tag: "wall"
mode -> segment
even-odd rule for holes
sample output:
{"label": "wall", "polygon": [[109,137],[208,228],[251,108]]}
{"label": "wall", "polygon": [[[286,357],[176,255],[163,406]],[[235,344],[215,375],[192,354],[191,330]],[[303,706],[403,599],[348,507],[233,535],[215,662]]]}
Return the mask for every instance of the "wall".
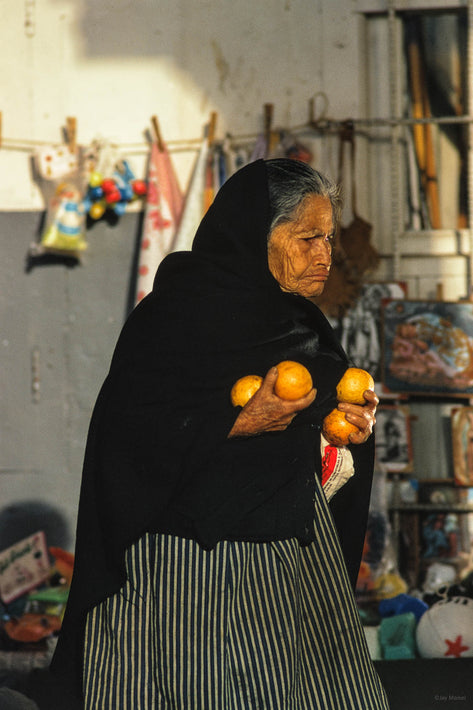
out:
{"label": "wall", "polygon": [[[274,126],[296,126],[307,122],[309,98],[322,89],[329,97],[329,114],[342,117],[359,114],[358,69],[359,62],[356,3],[349,0],[173,0],[99,0],[47,0],[28,2],[2,0],[0,96],[3,121],[0,160],[0,345],[2,356],[0,379],[3,405],[0,465],[0,548],[7,540],[5,528],[26,515],[33,527],[39,524],[30,511],[47,508],[64,523],[48,533],[49,543],[72,546],[83,453],[91,410],[107,370],[115,341],[128,309],[140,215],[127,215],[114,228],[100,222],[88,235],[89,247],[82,265],[71,268],[61,263],[26,269],[28,248],[38,235],[44,203],[32,175],[31,156],[36,144],[61,142],[66,116],[77,117],[78,143],[87,144],[99,135],[116,143],[125,152],[137,174],[144,174],[150,116],[157,113],[163,136],[174,151],[176,141],[201,138],[211,111],[218,111],[217,136],[257,134],[263,127],[263,103],[274,103]],[[195,145],[190,150],[172,152],[181,185],[185,190],[195,158]],[[328,166],[336,167],[336,153],[319,151],[319,158]],[[36,376],[40,390],[31,389]]]}
{"label": "wall", "polygon": [[140,215],[125,215],[115,228],[100,221],[89,235],[89,252],[82,265],[68,266],[51,261],[27,270],[29,246],[42,221],[42,214],[37,212],[4,213],[0,213],[0,235],[2,246],[2,263],[0,269],[0,387],[2,404],[0,474],[0,550],[22,531],[28,534],[46,526],[49,543],[67,547],[72,544],[79,490],[81,468],[88,424],[94,402],[106,373],[117,337],[128,309],[137,239],[140,232]]}
{"label": "wall", "polygon": [[[44,0],[25,3],[14,0],[3,0],[0,53],[3,67],[0,78],[4,137],[0,160],[1,174],[9,177],[0,181],[0,209],[42,208],[41,196],[31,179],[27,153],[11,149],[7,138],[24,145],[25,140],[59,142],[66,116],[77,117],[79,142],[86,144],[99,135],[136,151],[134,158],[138,170],[146,152],[144,137],[150,116],[157,113],[165,140],[199,139],[211,111],[218,111],[218,135],[256,133],[262,129],[262,107],[265,102],[275,103],[274,124],[290,126],[307,122],[309,98],[322,89],[330,96],[330,112],[336,116],[349,116],[358,113],[356,0],[237,0],[139,0]],[[177,156],[184,188],[193,156]]]}

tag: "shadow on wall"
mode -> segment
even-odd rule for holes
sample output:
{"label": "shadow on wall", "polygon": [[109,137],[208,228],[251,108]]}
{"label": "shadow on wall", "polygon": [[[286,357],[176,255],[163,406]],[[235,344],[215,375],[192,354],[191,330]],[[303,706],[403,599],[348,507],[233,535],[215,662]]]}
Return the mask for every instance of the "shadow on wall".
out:
{"label": "shadow on wall", "polygon": [[[235,105],[252,106],[251,119],[262,102],[261,67],[272,67],[264,75],[264,93],[268,99],[285,93],[290,104],[299,87],[305,98],[312,93],[314,84],[314,61],[308,55],[307,44],[317,47],[322,42],[320,12],[309,3],[275,3],[270,0],[241,0],[237,3],[208,2],[200,3],[193,0],[177,0],[173,2],[156,2],[152,0],[137,3],[132,0],[77,0],[75,8],[80,36],[78,46],[81,61],[91,62],[101,59],[125,62],[135,61],[137,69],[137,82],[130,90],[141,90],[142,75],[137,60],[157,60],[168,67],[168,79],[164,84],[165,97],[158,95],[157,101],[176,101],[176,81],[180,86],[179,91],[196,92],[210,106],[217,104],[222,114],[241,120],[238,130],[248,132],[248,116],[235,116]],[[155,92],[157,87],[151,84],[148,91]],[[147,71],[155,65],[147,63]],[[116,86],[117,92],[125,87]]]}
{"label": "shadow on wall", "polygon": [[70,527],[65,517],[56,509],[50,505],[41,501],[30,500],[17,503],[0,509],[0,551],[41,530],[45,533],[47,545],[68,549],[72,539]]}

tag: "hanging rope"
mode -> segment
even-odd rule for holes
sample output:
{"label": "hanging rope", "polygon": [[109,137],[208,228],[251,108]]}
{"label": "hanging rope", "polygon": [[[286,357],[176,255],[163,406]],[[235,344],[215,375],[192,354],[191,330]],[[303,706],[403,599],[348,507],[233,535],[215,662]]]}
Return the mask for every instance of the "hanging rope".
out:
{"label": "hanging rope", "polygon": [[[411,126],[417,124],[464,124],[473,125],[473,114],[468,115],[420,118],[394,117],[349,119],[355,129],[366,129],[382,127]],[[290,133],[297,134],[313,135],[315,133],[329,133],[338,134],[345,124],[347,119],[331,119],[322,117],[303,124],[280,128]],[[22,152],[30,152],[37,147],[50,145],[56,141],[51,141],[21,138],[10,138],[1,136],[1,149]],[[202,137],[167,140],[166,142],[169,152],[197,152],[202,141]],[[138,142],[116,142],[109,144],[124,153],[131,154],[147,154],[149,150],[149,142],[145,141]],[[236,144],[250,143],[258,138],[259,133],[249,133],[247,134],[228,134],[229,138]]]}

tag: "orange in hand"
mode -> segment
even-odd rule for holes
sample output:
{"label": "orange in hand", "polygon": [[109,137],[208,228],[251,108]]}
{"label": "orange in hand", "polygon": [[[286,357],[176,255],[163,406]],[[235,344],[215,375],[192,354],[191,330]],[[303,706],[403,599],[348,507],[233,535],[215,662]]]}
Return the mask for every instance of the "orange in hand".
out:
{"label": "orange in hand", "polygon": [[365,390],[374,390],[374,381],[371,375],[365,370],[358,368],[352,367],[347,369],[337,385],[336,391],[338,401],[361,405],[366,404],[363,394]]}
{"label": "orange in hand", "polygon": [[345,413],[337,409],[334,409],[326,416],[323,422],[323,434],[330,444],[337,446],[344,446],[350,443],[349,437],[351,433],[355,433],[359,431],[356,426],[346,420]]}
{"label": "orange in hand", "polygon": [[258,375],[246,375],[235,382],[231,390],[231,401],[234,406],[239,406],[244,407],[249,400],[259,389],[263,381],[262,377]]}
{"label": "orange in hand", "polygon": [[274,390],[278,397],[287,400],[295,400],[305,396],[309,393],[313,386],[312,378],[306,367],[299,363],[294,361],[287,360],[281,362],[277,365],[278,373],[278,377],[274,386]]}

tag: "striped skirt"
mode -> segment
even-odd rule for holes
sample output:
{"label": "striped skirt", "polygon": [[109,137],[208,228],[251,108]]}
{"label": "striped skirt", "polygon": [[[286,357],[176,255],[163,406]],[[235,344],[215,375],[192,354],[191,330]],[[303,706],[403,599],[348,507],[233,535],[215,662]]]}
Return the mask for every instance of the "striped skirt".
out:
{"label": "striped skirt", "polygon": [[196,542],[167,535],[146,535],[127,552],[128,581],[120,592],[99,605],[87,617],[84,668],[85,710],[316,710],[387,710],[388,703],[370,657],[332,521],[322,500],[315,519],[317,541],[304,548],[295,540],[261,543],[221,541],[212,551],[204,551]]}

